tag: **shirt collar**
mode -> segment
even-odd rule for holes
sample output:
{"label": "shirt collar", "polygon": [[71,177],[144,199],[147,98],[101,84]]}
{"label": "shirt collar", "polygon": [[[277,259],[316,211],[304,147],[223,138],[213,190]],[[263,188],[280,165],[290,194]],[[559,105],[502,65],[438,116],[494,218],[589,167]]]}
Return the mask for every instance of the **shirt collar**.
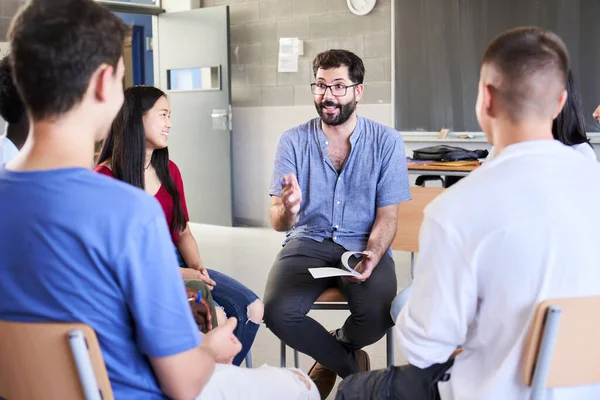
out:
{"label": "shirt collar", "polygon": [[[357,115],[357,123],[354,131],[350,137],[350,142],[353,147],[362,135],[364,120],[363,118]],[[324,149],[329,145],[329,139],[325,135],[322,129],[322,121],[320,117],[317,117],[316,120],[317,129],[318,135],[317,133],[319,143],[321,148]]]}
{"label": "shirt collar", "polygon": [[566,146],[556,140],[551,139],[547,140],[535,140],[516,143],[508,146],[498,155],[498,158],[502,158],[532,154],[554,153],[562,150]]}

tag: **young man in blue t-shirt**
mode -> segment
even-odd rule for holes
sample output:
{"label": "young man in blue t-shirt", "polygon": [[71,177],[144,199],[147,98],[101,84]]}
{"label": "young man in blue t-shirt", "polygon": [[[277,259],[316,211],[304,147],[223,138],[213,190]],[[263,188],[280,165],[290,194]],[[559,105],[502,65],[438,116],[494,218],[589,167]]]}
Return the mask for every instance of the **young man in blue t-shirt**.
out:
{"label": "young man in blue t-shirt", "polygon": [[33,0],[15,17],[9,35],[14,78],[32,122],[32,133],[20,154],[0,170],[0,208],[3,212],[0,233],[0,319],[37,322],[50,321],[82,322],[91,326],[97,334],[115,396],[119,399],[191,398],[210,399],[239,399],[249,397],[312,399],[316,390],[304,375],[286,370],[271,368],[244,370],[228,365],[242,347],[233,334],[236,321],[231,320],[202,337],[193,321],[170,241],[168,229],[160,206],[153,198],[137,188],[92,172],[91,168],[95,142],[103,139],[122,104],[124,67],[122,53],[127,28],[118,18],[93,0]]}

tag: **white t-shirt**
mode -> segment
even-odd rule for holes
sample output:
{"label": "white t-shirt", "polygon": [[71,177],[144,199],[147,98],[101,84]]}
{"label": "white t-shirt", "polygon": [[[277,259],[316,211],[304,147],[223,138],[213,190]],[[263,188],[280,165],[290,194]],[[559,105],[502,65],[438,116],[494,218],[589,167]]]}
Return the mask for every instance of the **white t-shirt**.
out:
{"label": "white t-shirt", "polygon": [[18,154],[18,150],[11,140],[4,136],[0,136],[0,166],[4,165]]}
{"label": "white t-shirt", "polygon": [[[570,147],[583,155],[590,160],[597,161],[597,158],[594,149],[587,143],[583,143],[575,145]],[[485,160],[486,162],[490,161],[496,157],[495,147],[492,147],[490,150],[488,155]]]}
{"label": "white t-shirt", "polygon": [[[438,384],[442,400],[528,400],[530,391],[522,381],[522,357],[533,315],[538,304],[544,300],[554,298],[600,295],[600,271],[597,254],[600,213],[590,211],[592,206],[600,203],[600,184],[589,185],[600,180],[600,164],[591,162],[557,141],[530,141],[509,146],[495,159],[485,164],[442,194],[427,207],[420,234],[420,251],[416,267],[412,294],[397,320],[397,329],[402,350],[410,363],[421,368],[446,361],[457,346],[462,345],[465,351],[457,357],[449,381]],[[600,399],[600,384],[589,387],[556,389],[549,392],[548,400]]]}

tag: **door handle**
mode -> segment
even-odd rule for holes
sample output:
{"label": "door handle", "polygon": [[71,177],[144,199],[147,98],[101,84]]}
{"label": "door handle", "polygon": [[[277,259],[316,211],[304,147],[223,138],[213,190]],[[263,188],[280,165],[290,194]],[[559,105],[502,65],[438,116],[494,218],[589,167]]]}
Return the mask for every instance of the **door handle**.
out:
{"label": "door handle", "polygon": [[213,118],[220,118],[227,117],[228,115],[225,110],[213,110],[211,116]]}
{"label": "door handle", "polygon": [[228,130],[230,125],[229,119],[229,115],[228,110],[222,109],[213,109],[211,114],[212,122],[212,126],[214,130]]}

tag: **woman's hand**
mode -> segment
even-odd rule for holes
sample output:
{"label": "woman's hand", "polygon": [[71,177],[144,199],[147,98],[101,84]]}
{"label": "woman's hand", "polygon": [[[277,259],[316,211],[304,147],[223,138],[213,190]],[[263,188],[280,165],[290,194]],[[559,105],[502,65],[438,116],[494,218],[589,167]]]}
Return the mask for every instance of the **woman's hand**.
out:
{"label": "woman's hand", "polygon": [[203,280],[209,288],[211,291],[216,286],[216,282],[210,278],[209,274],[207,270],[204,266],[195,266],[191,268],[188,268],[194,271],[198,272],[200,277],[196,278],[192,278],[194,279]]}
{"label": "woman's hand", "polygon": [[204,280],[201,272],[197,270],[189,268],[180,268],[181,275],[184,280]]}
{"label": "woman's hand", "polygon": [[202,269],[198,270],[201,274],[202,275],[202,279],[210,289],[211,290],[213,290],[216,285],[216,282],[210,278],[209,274],[206,268],[203,267]]}

